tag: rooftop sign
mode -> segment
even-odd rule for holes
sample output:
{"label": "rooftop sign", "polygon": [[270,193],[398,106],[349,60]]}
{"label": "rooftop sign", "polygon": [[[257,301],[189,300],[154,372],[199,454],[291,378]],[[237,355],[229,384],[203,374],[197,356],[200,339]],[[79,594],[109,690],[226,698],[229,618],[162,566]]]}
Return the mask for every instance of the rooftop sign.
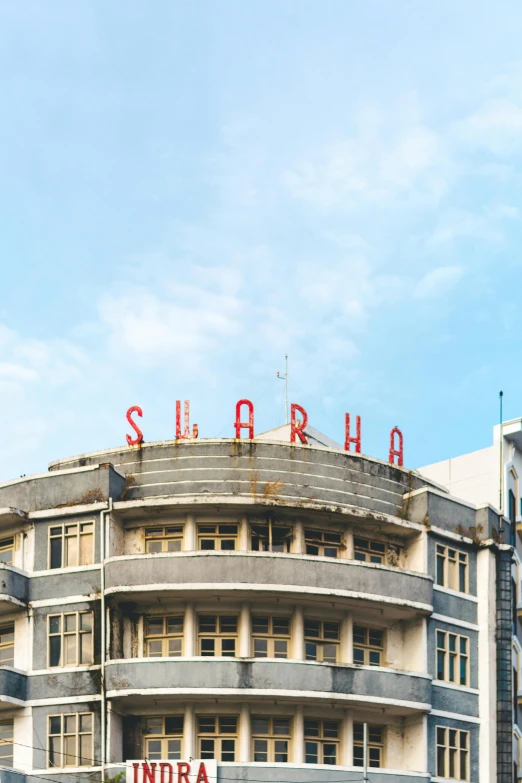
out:
{"label": "rooftop sign", "polygon": [[[254,405],[249,399],[241,399],[236,403],[234,428],[236,439],[241,439],[241,430],[247,430],[247,439],[254,440]],[[296,443],[298,439],[301,444],[308,444],[306,430],[309,420],[306,410],[297,403],[292,403],[290,407],[290,443]],[[184,400],[183,430],[181,423],[181,400],[176,400],[176,439],[198,439],[199,431],[198,425],[194,424],[190,430],[190,404],[188,400]],[[350,413],[345,413],[345,428],[344,450],[350,453],[353,444],[355,453],[361,453],[362,436],[361,431],[361,417],[356,415],[355,426],[355,435],[352,435]],[[389,463],[403,466],[403,435],[397,426],[390,431],[389,440]],[[127,445],[132,446],[138,446],[144,442],[143,432],[132,417],[133,413],[140,417],[144,416],[140,406],[133,406],[127,410],[126,418],[135,433],[135,437],[126,434]],[[248,418],[244,421],[240,420],[245,413]]]}

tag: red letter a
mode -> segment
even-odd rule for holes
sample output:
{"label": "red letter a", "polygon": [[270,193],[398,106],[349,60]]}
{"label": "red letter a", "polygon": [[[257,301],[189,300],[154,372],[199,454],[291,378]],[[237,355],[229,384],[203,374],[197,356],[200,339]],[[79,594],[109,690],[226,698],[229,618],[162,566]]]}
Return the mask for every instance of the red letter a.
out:
{"label": "red letter a", "polygon": [[201,761],[196,780],[196,783],[209,783],[209,782],[206,771],[205,764]]}

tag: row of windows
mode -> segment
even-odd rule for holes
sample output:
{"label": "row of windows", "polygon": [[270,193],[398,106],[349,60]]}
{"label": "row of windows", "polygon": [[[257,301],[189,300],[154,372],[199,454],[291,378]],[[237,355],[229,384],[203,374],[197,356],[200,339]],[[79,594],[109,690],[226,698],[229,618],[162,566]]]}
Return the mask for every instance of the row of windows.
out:
{"label": "row of windows", "polygon": [[[50,569],[87,565],[94,563],[94,522],[55,525],[49,529],[49,565]],[[437,543],[436,550],[436,584],[462,592],[468,592],[468,556],[466,552]],[[291,526],[268,521],[264,524],[251,525],[251,547],[253,551],[278,552],[289,552],[293,534]],[[239,526],[235,524],[200,524],[197,528],[197,549],[205,551],[236,551],[239,535]],[[182,551],[183,525],[145,528],[145,552],[150,553],[173,552]],[[337,532],[305,528],[305,552],[310,555],[337,558],[344,547],[341,533]],[[381,541],[354,536],[354,559],[363,562],[397,564],[397,547]],[[0,562],[12,563],[14,547],[14,537],[0,539]]]}
{"label": "row of windows", "polygon": [[[50,667],[61,667],[91,665],[94,661],[93,630],[93,613],[89,611],[77,611],[48,616],[48,659]],[[238,646],[238,615],[197,615],[198,654],[204,657],[236,657]],[[290,656],[291,631],[291,617],[253,615],[252,621],[251,657],[285,659]],[[469,637],[436,630],[436,676],[438,680],[465,686],[469,684]],[[146,657],[180,657],[183,653],[184,615],[160,616],[144,617],[144,650]],[[304,626],[305,660],[334,663],[339,661],[340,623],[305,618]],[[353,662],[359,665],[384,666],[385,631],[354,623],[353,630]],[[12,665],[14,657],[14,625],[0,626],[0,665]]]}

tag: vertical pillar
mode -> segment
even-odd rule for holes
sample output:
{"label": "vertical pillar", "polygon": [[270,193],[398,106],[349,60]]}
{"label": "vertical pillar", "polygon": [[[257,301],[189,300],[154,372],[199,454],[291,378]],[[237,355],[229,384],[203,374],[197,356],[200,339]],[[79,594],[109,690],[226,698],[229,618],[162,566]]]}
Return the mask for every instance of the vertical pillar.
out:
{"label": "vertical pillar", "polygon": [[196,616],[194,606],[191,602],[186,604],[184,619],[184,634],[183,655],[186,657],[191,657],[197,655],[196,636]]}
{"label": "vertical pillar", "polygon": [[194,515],[188,514],[185,521],[183,541],[183,551],[195,551],[197,547],[196,524]]}
{"label": "vertical pillar", "polygon": [[304,660],[305,656],[304,631],[304,621],[303,608],[300,606],[295,606],[294,611],[292,625],[292,657],[297,660]]}
{"label": "vertical pillar", "polygon": [[344,766],[353,766],[353,714],[352,710],[346,710],[341,729],[340,764]]}
{"label": "vertical pillar", "polygon": [[294,524],[294,536],[292,544],[292,553],[299,554],[305,554],[306,550],[304,532],[304,527],[302,521],[296,521]]}
{"label": "vertical pillar", "polygon": [[184,725],[184,740],[183,757],[187,759],[196,757],[199,755],[196,747],[196,723],[194,707],[191,703],[185,706]]}
{"label": "vertical pillar", "polygon": [[247,603],[242,603],[239,621],[239,656],[243,658],[251,658],[251,622],[250,605]]}
{"label": "vertical pillar", "polygon": [[340,662],[349,664],[353,663],[353,617],[351,613],[347,613],[342,621],[341,630],[340,657]]}
{"label": "vertical pillar", "polygon": [[247,703],[241,705],[240,709],[239,724],[239,756],[238,760],[241,762],[250,762],[250,743],[251,734],[249,705]]}
{"label": "vertical pillar", "polygon": [[240,520],[239,531],[239,550],[244,552],[249,551],[250,547],[250,533],[247,515],[243,515]]}
{"label": "vertical pillar", "polygon": [[354,558],[354,542],[353,529],[350,527],[344,530],[343,539],[344,548],[342,551],[341,556],[346,559],[353,560]]}
{"label": "vertical pillar", "polygon": [[299,704],[295,710],[293,725],[293,757],[292,761],[297,764],[301,764],[305,763],[305,752],[304,729],[304,722],[303,707]]}

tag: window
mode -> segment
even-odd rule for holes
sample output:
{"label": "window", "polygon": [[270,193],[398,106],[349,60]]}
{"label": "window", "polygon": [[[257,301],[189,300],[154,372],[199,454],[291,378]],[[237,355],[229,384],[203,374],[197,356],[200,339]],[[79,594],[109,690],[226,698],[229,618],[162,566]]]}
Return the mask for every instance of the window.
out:
{"label": "window", "polygon": [[325,720],[305,719],[304,724],[305,750],[305,763],[318,764],[335,765],[338,763],[339,751],[339,739],[340,735],[338,722]]}
{"label": "window", "polygon": [[146,528],[145,532],[145,549],[146,553],[177,552],[181,551],[183,535],[183,525],[175,525],[177,526]]}
{"label": "window", "polygon": [[378,666],[382,665],[384,649],[384,633],[382,630],[374,629],[359,625],[354,625],[353,630],[353,660],[355,664]]}
{"label": "window", "polygon": [[237,616],[214,615],[212,616],[198,616],[199,655],[207,657],[219,656],[228,657],[235,657],[236,651],[236,644],[238,629],[238,620]]}
{"label": "window", "polygon": [[450,728],[440,727],[436,727],[436,750],[437,776],[443,778],[466,781],[469,779],[469,732]]}
{"label": "window", "polygon": [[287,658],[290,636],[290,619],[279,617],[261,617],[253,616],[252,621],[253,649],[252,653],[253,657],[262,658]]}
{"label": "window", "polygon": [[[380,768],[383,766],[384,746],[384,728],[381,726],[367,724],[367,766],[371,768]],[[364,723],[354,723],[353,728],[353,765],[360,767],[364,766]]]}
{"label": "window", "polygon": [[93,663],[93,612],[73,612],[68,614],[49,615],[48,619],[49,655],[49,667],[76,666],[82,664],[89,665]]}
{"label": "window", "polygon": [[172,717],[155,717],[146,719],[144,725],[144,742],[145,758],[152,761],[165,759],[174,760],[178,760],[182,758],[182,751],[183,729],[184,720],[183,716],[174,716]]}
{"label": "window", "polygon": [[311,660],[325,662],[336,662],[338,657],[338,650],[340,635],[340,628],[339,623],[334,622],[310,620],[305,620],[305,644],[306,660]]}
{"label": "window", "polygon": [[355,560],[381,564],[385,563],[386,555],[386,547],[385,543],[378,541],[365,538],[354,537],[354,556]]}
{"label": "window", "polygon": [[145,655],[148,657],[178,657],[182,655],[183,632],[183,626],[184,620],[183,616],[150,616],[145,618],[144,623],[144,639]]}
{"label": "window", "polygon": [[222,762],[234,762],[237,736],[237,716],[225,717],[201,716],[197,718],[198,724],[198,736],[199,758],[204,759],[215,759]]}
{"label": "window", "polygon": [[437,629],[436,634],[437,647],[436,656],[436,679],[465,686],[469,684],[469,638]]}
{"label": "window", "polygon": [[251,532],[251,542],[253,551],[277,552],[282,553],[289,552],[292,536],[292,529],[290,526],[279,524],[269,519],[265,524],[252,525]]}
{"label": "window", "polygon": [[305,534],[306,554],[329,557],[338,557],[342,546],[342,541],[341,534],[324,531],[305,529]]}
{"label": "window", "polygon": [[93,766],[93,713],[76,713],[72,714],[52,715],[48,717],[48,767],[68,767]]}
{"label": "window", "polygon": [[7,767],[13,767],[13,721],[0,721],[0,765]]}
{"label": "window", "polygon": [[467,580],[468,558],[467,553],[456,549],[437,544],[436,549],[436,581],[437,585],[444,586],[457,591],[463,592],[467,592]]}
{"label": "window", "polygon": [[288,762],[288,758],[290,735],[290,719],[286,718],[278,718],[252,717],[252,734],[253,756],[254,762],[267,762],[284,763]]}
{"label": "window", "polygon": [[12,564],[14,548],[14,537],[9,537],[7,538],[0,539],[0,563],[8,564]]}
{"label": "window", "polygon": [[232,551],[236,549],[236,543],[238,536],[238,525],[230,524],[221,524],[219,525],[198,525],[198,546],[200,550],[211,550]]}
{"label": "window", "polygon": [[13,665],[14,661],[14,623],[0,626],[0,665]]}
{"label": "window", "polygon": [[51,569],[92,564],[94,556],[93,548],[94,540],[94,522],[54,526],[49,529],[49,561]]}

